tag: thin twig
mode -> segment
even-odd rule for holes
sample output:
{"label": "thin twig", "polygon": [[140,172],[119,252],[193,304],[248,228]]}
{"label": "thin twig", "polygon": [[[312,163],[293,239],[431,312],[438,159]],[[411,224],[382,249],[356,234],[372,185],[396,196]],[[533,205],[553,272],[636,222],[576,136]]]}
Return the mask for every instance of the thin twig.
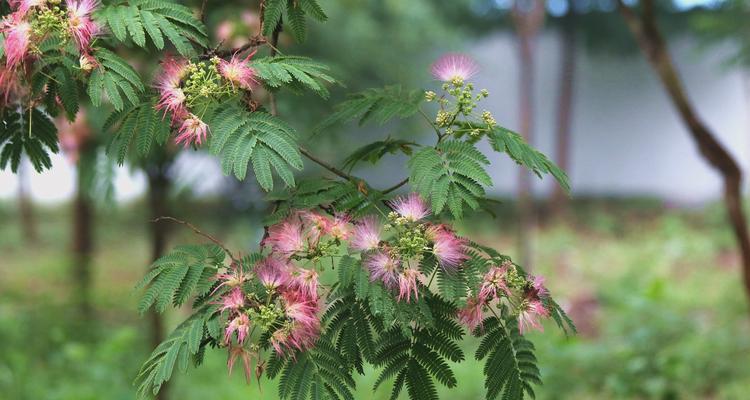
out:
{"label": "thin twig", "polygon": [[408,177],[403,179],[403,180],[392,186],[383,190],[381,194],[387,194],[392,192],[398,189],[403,186],[409,182],[409,178]]}
{"label": "thin twig", "polygon": [[332,165],[327,162],[320,159],[316,156],[312,154],[309,150],[305,148],[300,146],[299,149],[302,154],[309,159],[327,170],[342,178],[353,182],[358,180],[355,177]]}
{"label": "thin twig", "polygon": [[230,250],[220,241],[211,235],[204,232],[189,222],[172,217],[168,216],[160,216],[150,221],[156,223],[162,221],[169,221],[183,225],[189,228],[196,234],[205,238],[222,248],[225,253],[231,258],[233,262],[238,263],[240,262],[235,258]]}

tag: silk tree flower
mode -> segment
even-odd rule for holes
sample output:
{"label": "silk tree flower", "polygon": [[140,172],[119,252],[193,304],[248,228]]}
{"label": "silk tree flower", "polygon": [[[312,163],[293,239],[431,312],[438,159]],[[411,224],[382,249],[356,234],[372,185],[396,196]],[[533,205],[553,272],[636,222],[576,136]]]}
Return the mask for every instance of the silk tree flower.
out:
{"label": "silk tree flower", "polygon": [[292,291],[288,291],[283,294],[284,304],[284,311],[287,317],[290,318],[296,322],[304,325],[315,326],[319,323],[317,302],[303,294]]}
{"label": "silk tree flower", "polygon": [[317,299],[318,295],[317,290],[318,290],[319,280],[317,271],[310,269],[298,268],[293,275],[288,286],[293,290],[309,299]]}
{"label": "silk tree flower", "polygon": [[248,385],[251,381],[252,376],[251,373],[252,372],[251,365],[251,359],[254,354],[243,346],[231,346],[229,350],[228,358],[227,363],[228,374],[231,376],[235,362],[236,362],[237,358],[241,358],[243,366],[245,378]]}
{"label": "silk tree flower", "polygon": [[317,212],[308,210],[300,212],[299,214],[307,230],[307,239],[311,247],[316,247],[320,239],[329,230],[330,220],[326,217]]}
{"label": "silk tree flower", "polygon": [[531,298],[525,298],[520,307],[518,318],[519,324],[519,332],[523,334],[533,329],[543,331],[543,327],[540,320],[543,318],[549,317],[550,314],[539,299]]}
{"label": "silk tree flower", "polygon": [[297,323],[293,323],[289,326],[280,328],[271,335],[270,342],[277,354],[282,355],[289,350],[304,350],[313,346],[319,336],[320,328],[319,324],[315,325],[308,325]]}
{"label": "silk tree flower", "polygon": [[240,345],[243,343],[249,332],[250,326],[250,320],[246,314],[243,313],[233,319],[228,325],[226,329],[224,338],[225,344],[229,344],[231,342],[232,334],[236,332],[237,334],[237,341]]}
{"label": "silk tree flower", "polygon": [[244,306],[245,298],[243,293],[239,286],[238,286],[233,289],[227,294],[222,297],[220,302],[221,306],[219,311],[222,312],[226,310],[237,310]]}
{"label": "silk tree flower", "polygon": [[423,278],[423,274],[416,269],[406,268],[399,274],[398,278],[399,294],[397,298],[400,301],[405,299],[407,302],[411,302],[412,295],[416,301],[418,298],[418,281]]}
{"label": "silk tree flower", "polygon": [[472,331],[478,326],[481,326],[483,321],[483,309],[486,303],[481,298],[473,297],[469,297],[467,300],[467,305],[458,312],[457,317],[459,322],[465,325]]}
{"label": "silk tree flower", "polygon": [[80,69],[86,72],[90,72],[99,66],[98,61],[93,56],[84,53],[80,56],[79,61],[79,65]]}
{"label": "silk tree flower", "polygon": [[250,90],[259,83],[255,78],[255,70],[248,65],[248,60],[256,53],[253,50],[248,56],[243,59],[239,58],[236,54],[231,57],[229,61],[223,59],[219,61],[218,68],[219,73],[226,79],[228,80],[233,87],[236,86],[243,89]]}
{"label": "silk tree flower", "polygon": [[185,106],[186,97],[180,85],[187,71],[187,63],[183,60],[178,60],[171,57],[166,57],[161,64],[162,71],[157,77],[155,86],[159,94],[159,100],[156,105],[156,110],[164,110],[165,117],[167,112],[172,113],[172,121],[183,114],[187,113]]}
{"label": "silk tree flower", "polygon": [[289,268],[286,263],[273,257],[268,257],[259,263],[255,270],[256,275],[258,279],[265,288],[270,290],[274,290],[286,284],[289,279]]}
{"label": "silk tree flower", "polygon": [[17,14],[13,14],[10,18],[3,21],[2,26],[2,32],[5,37],[4,48],[5,48],[6,64],[6,69],[12,69],[22,62],[28,53],[31,40],[31,24],[20,18]]}
{"label": "silk tree flower", "polygon": [[377,218],[373,216],[368,216],[359,221],[354,227],[350,245],[351,248],[359,251],[367,251],[377,249],[380,242],[381,230]]}
{"label": "silk tree flower", "polygon": [[430,210],[424,200],[416,193],[412,193],[407,196],[398,197],[388,203],[394,210],[397,213],[402,217],[412,222],[418,221],[426,217],[430,214]]}
{"label": "silk tree flower", "polygon": [[461,82],[469,80],[479,72],[479,68],[476,62],[470,57],[464,54],[453,53],[449,53],[442,56],[432,65],[431,70],[432,75],[438,80],[445,82],[450,82],[459,81]]}
{"label": "silk tree flower", "polygon": [[261,242],[265,246],[270,246],[275,253],[287,259],[296,253],[304,251],[305,245],[302,229],[302,225],[300,221],[295,215],[283,221],[268,228],[268,236]]}
{"label": "silk tree flower", "polygon": [[80,51],[84,51],[88,50],[92,40],[100,32],[100,28],[91,17],[92,12],[100,5],[99,0],[66,0],[68,15],[68,23],[70,32]]}
{"label": "silk tree flower", "polygon": [[441,266],[447,271],[452,272],[464,261],[469,258],[464,252],[464,247],[468,241],[457,236],[447,227],[443,224],[430,226],[426,231],[426,235],[433,243],[432,251],[438,260]]}
{"label": "silk tree flower", "polygon": [[538,298],[544,297],[548,297],[549,293],[548,289],[544,286],[545,278],[541,276],[530,276],[531,283],[531,287],[532,295]]}
{"label": "silk tree flower", "polygon": [[394,288],[399,284],[398,269],[400,265],[400,261],[393,258],[384,251],[378,251],[366,257],[365,264],[370,274],[370,281],[380,281],[388,288]]}
{"label": "silk tree flower", "polygon": [[351,219],[348,215],[344,214],[336,214],[331,222],[327,226],[326,234],[330,236],[335,239],[343,241],[348,239],[351,233],[349,226]]}
{"label": "silk tree flower", "polygon": [[37,7],[44,4],[47,0],[9,0],[9,3],[12,9],[15,10],[19,17],[22,17],[26,15],[32,7]]}
{"label": "silk tree flower", "polygon": [[188,118],[184,119],[179,128],[178,133],[175,139],[175,144],[183,144],[186,148],[193,144],[200,145],[206,140],[208,132],[208,125],[195,115],[191,113]]}
{"label": "silk tree flower", "polygon": [[507,266],[496,266],[491,268],[485,275],[482,282],[479,295],[482,300],[489,301],[498,297],[503,294],[510,296],[511,292],[506,281]]}

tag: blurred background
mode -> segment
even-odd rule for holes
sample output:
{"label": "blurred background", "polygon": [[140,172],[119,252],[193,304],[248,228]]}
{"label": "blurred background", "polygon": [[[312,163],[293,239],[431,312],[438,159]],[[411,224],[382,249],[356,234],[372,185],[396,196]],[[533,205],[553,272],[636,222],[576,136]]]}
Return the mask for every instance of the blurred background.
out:
{"label": "blurred background", "polygon": [[[550,325],[545,333],[533,333],[545,383],[537,392],[541,399],[746,399],[750,390],[750,316],[740,253],[722,201],[722,177],[703,157],[667,91],[638,46],[614,0],[320,0],[330,21],[311,25],[307,43],[298,45],[282,31],[281,51],[310,56],[329,64],[346,87],[332,87],[332,101],[285,92],[278,96],[280,114],[296,124],[306,145],[339,166],[344,155],[367,142],[387,137],[429,141],[427,126],[407,123],[362,129],[350,126],[309,139],[311,127],[349,92],[390,84],[437,90],[438,84],[429,76],[429,64],[443,52],[458,51],[472,55],[482,66],[475,85],[491,92],[485,104],[501,125],[518,131],[569,173],[573,190],[568,197],[549,179],[530,179],[513,163],[495,155],[490,172],[496,185],[491,194],[499,203],[461,223],[459,231],[516,258],[535,273],[545,275],[552,292],[578,325],[580,335],[568,339]],[[177,243],[202,240],[181,227],[148,222],[155,216],[168,215],[188,220],[238,250],[256,249],[268,205],[253,179],[243,184],[223,175],[215,160],[199,152],[166,152],[144,162],[115,167],[104,154],[108,137],[100,130],[106,115],[89,112],[73,124],[60,124],[64,152],[54,158],[54,168],[39,175],[27,164],[18,175],[0,172],[0,399],[133,399],[132,379],[158,339],[184,317],[188,310],[139,317],[134,309],[139,295],[132,289],[153,259]],[[654,16],[694,111],[744,172],[750,167],[750,6],[743,0],[657,0]],[[160,399],[277,398],[274,382],[247,385],[240,373],[227,379],[223,350],[207,354],[205,366],[175,377]],[[217,38],[234,47],[258,30],[258,16],[255,2],[221,1],[212,6],[206,20]],[[480,363],[470,360],[454,367],[459,383],[457,389],[440,388],[442,398],[483,399]],[[354,171],[382,188],[404,174],[406,158],[394,154],[377,166],[361,165]],[[372,395],[373,374],[358,379],[357,399],[388,398],[387,384]],[[308,164],[304,174],[323,173]]]}

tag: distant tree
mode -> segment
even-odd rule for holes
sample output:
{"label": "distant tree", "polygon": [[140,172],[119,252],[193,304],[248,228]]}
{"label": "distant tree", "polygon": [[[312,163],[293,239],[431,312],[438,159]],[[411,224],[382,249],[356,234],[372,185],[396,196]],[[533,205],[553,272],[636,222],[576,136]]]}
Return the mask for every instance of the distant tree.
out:
{"label": "distant tree", "polygon": [[656,73],[704,159],[721,175],[724,187],[724,201],[730,223],[740,251],[744,285],[747,293],[750,298],[750,234],[748,233],[747,220],[742,201],[742,172],[738,164],[707,125],[702,121],[689,98],[679,74],[672,61],[667,44],[660,29],[653,0],[643,0],[640,4],[640,12],[618,0],[618,8],[641,49]]}

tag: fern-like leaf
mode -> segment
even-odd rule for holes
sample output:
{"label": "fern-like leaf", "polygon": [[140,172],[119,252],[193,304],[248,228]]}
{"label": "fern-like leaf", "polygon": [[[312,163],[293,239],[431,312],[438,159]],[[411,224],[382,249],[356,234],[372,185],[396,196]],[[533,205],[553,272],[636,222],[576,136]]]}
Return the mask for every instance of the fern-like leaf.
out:
{"label": "fern-like leaf", "polygon": [[237,106],[229,106],[214,115],[210,120],[209,126],[212,133],[210,147],[210,152],[221,156],[221,163],[225,174],[233,173],[241,181],[246,175],[248,163],[251,163],[257,180],[263,189],[268,190],[273,189],[274,182],[271,173],[271,167],[275,170],[289,188],[295,185],[293,173],[290,168],[301,170],[303,166],[301,157],[297,144],[296,131],[282,120],[267,113],[258,111],[252,113]]}
{"label": "fern-like leaf", "polygon": [[14,173],[18,170],[22,155],[25,153],[36,171],[40,172],[51,167],[50,153],[55,153],[59,152],[57,133],[57,129],[48,116],[38,109],[34,108],[30,110],[16,111],[5,109],[0,116],[0,169],[10,168]]}
{"label": "fern-like leaf", "polygon": [[361,125],[371,121],[383,124],[394,118],[404,119],[412,116],[419,112],[419,107],[423,100],[423,93],[418,90],[408,91],[398,86],[390,86],[383,88],[375,88],[351,95],[347,100],[337,105],[334,112],[315,127],[314,133],[318,133],[332,126],[356,120]]}
{"label": "fern-like leaf", "polygon": [[282,56],[278,57],[268,57],[260,58],[252,62],[252,66],[255,70],[257,75],[266,85],[272,89],[278,89],[282,87],[286,87],[296,92],[300,92],[306,89],[310,90],[322,97],[326,98],[330,95],[326,86],[337,82],[334,78],[329,75],[329,68],[324,64],[317,62],[305,57],[291,56]]}

